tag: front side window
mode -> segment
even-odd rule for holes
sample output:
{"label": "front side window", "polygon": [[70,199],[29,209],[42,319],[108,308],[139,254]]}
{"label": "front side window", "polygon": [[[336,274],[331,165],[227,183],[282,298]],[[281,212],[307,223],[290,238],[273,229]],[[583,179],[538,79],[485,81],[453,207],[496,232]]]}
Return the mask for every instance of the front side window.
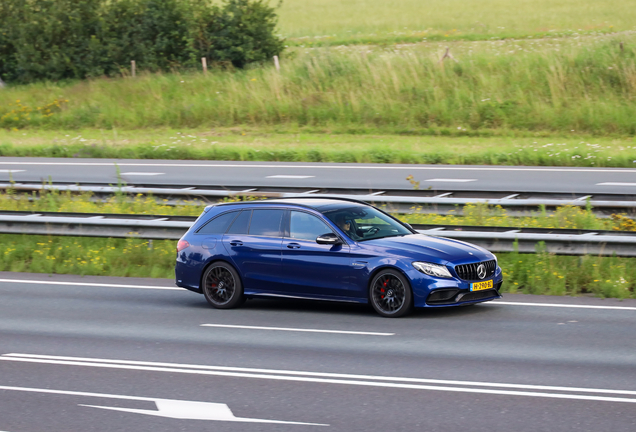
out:
{"label": "front side window", "polygon": [[376,239],[386,237],[409,235],[413,233],[398,221],[372,207],[367,207],[358,206],[348,208],[333,210],[324,212],[324,215],[337,225],[343,232],[353,240],[358,241],[362,241]]}
{"label": "front side window", "polygon": [[333,230],[324,222],[315,216],[307,213],[296,211],[291,211],[290,220],[290,237],[295,239],[315,241],[318,236],[329,233],[333,233]]}
{"label": "front side window", "polygon": [[276,237],[281,236],[281,224],[285,210],[271,209],[257,209],[253,210],[253,214],[249,229],[249,235],[265,236],[270,237]]}

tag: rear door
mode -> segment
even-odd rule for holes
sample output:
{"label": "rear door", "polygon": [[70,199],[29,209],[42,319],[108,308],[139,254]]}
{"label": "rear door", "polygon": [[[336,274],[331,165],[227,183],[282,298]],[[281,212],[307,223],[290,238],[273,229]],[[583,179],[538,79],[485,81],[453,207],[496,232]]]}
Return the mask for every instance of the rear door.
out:
{"label": "rear door", "polygon": [[282,224],[285,209],[254,209],[252,210],[244,210],[234,221],[223,238],[223,244],[233,262],[241,275],[244,286],[245,292],[275,292],[280,291],[281,268]]}
{"label": "rear door", "polygon": [[283,242],[282,252],[283,260],[282,271],[283,279],[288,292],[315,297],[356,297],[355,285],[352,278],[353,274],[349,253],[350,248],[347,244],[333,245],[323,245],[316,243],[316,238],[321,235],[334,232],[328,224],[320,218],[313,214],[298,210],[291,210],[289,214],[289,227]]}

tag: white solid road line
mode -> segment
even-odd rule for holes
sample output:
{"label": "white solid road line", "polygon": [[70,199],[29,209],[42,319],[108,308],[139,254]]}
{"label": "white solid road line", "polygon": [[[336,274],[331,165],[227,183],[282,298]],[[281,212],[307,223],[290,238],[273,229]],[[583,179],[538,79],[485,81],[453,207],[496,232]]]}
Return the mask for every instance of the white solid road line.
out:
{"label": "white solid road line", "polygon": [[4,169],[0,169],[0,173],[12,173],[25,172],[25,170],[18,170]]}
{"label": "white solid road line", "polygon": [[58,361],[90,362],[95,363],[132,365],[178,368],[197,370],[212,370],[236,372],[263,373],[281,375],[292,375],[316,377],[333,378],[403,382],[470,386],[520,389],[531,390],[562,391],[590,393],[636,395],[636,391],[554,386],[484,382],[414,378],[351,374],[283,370],[256,368],[250,368],[219,366],[214,366],[187,364],[109,359],[59,356],[13,353],[0,355],[0,360],[8,358],[40,359]]}
{"label": "white solid road line", "polygon": [[298,328],[290,328],[268,327],[254,326],[236,325],[214,324],[203,324],[200,326],[205,327],[232,328],[241,329],[267,330],[276,331],[301,332],[325,333],[344,334],[363,335],[386,336],[392,336],[396,333],[363,332],[361,331],[351,331],[329,330]]}
{"label": "white solid road line", "polygon": [[152,176],[163,175],[166,173],[152,172],[124,172],[119,175],[138,176]]}
{"label": "white solid road line", "polygon": [[636,310],[636,307],[618,306],[609,306],[587,305],[563,304],[541,303],[510,302],[496,300],[491,303],[495,304],[499,304],[517,306],[547,307],[566,308],[598,309],[615,310]]}
{"label": "white solid road line", "polygon": [[605,182],[601,183],[597,183],[596,185],[605,186],[636,186],[636,183],[632,183],[616,182]]}
{"label": "white solid road line", "polygon": [[279,424],[322,426],[329,426],[328,424],[282,421],[275,420],[235,417],[226,404],[159,398],[155,398],[99,393],[46,389],[11,386],[0,386],[0,390],[72,396],[105,398],[110,399],[154,402],[158,410],[147,410],[79,404],[79,406],[126,412],[178,419],[193,420],[208,420],[238,422]]}
{"label": "white solid road line", "polygon": [[[340,379],[313,377],[307,376],[307,372],[300,372],[303,376],[292,376],[279,374],[283,371],[273,371],[279,375],[257,373],[227,372],[216,370],[201,370],[166,367],[133,365],[133,362],[115,363],[97,362],[100,359],[92,359],[96,362],[53,360],[33,358],[12,357],[21,354],[10,354],[0,357],[0,360],[35,363],[117,369],[192,374],[212,376],[218,376],[298,382],[304,382],[388,388],[438,391],[516,396],[609,402],[636,403],[636,398],[614,397],[590,395],[520,391],[467,387],[456,387],[425,385],[400,382],[382,382],[377,378],[387,380],[389,377],[369,377],[375,381],[364,381],[353,379]],[[540,386],[557,391],[564,391],[611,394],[636,395],[636,391],[599,389],[556,387]],[[494,383],[480,383],[476,385],[483,387],[490,386],[502,387],[508,385],[524,389],[523,385],[502,384]],[[458,382],[439,380],[437,382],[451,385]],[[357,378],[361,376],[341,374],[341,376]],[[408,379],[415,383],[417,379]],[[256,371],[256,369],[249,369],[244,370]],[[389,378],[394,381],[399,379]]]}
{"label": "white solid road line", "polygon": [[428,179],[424,181],[429,182],[473,182],[478,180],[476,179],[457,179],[439,178],[435,178],[433,179]]}
{"label": "white solid road line", "polygon": [[469,171],[519,171],[542,172],[592,172],[615,173],[636,173],[636,169],[624,169],[616,168],[612,169],[592,168],[574,168],[568,169],[543,167],[476,167],[454,166],[422,166],[418,165],[406,166],[390,166],[378,164],[373,166],[355,165],[290,165],[280,164],[276,165],[268,164],[219,164],[211,163],[207,164],[199,163],[135,163],[125,162],[121,163],[109,162],[10,162],[0,161],[0,166],[9,165],[13,165],[26,166],[30,165],[39,166],[108,166],[113,167],[116,165],[120,167],[124,166],[135,167],[199,167],[230,168],[280,168],[317,169],[353,169],[360,170],[364,169],[377,170],[446,170]]}
{"label": "white solid road line", "polygon": [[[111,284],[84,282],[69,282],[51,281],[29,280],[0,279],[0,283],[12,283],[33,284],[50,285],[73,286],[105,287],[112,288],[135,289],[175,290],[181,291],[185,289],[178,287],[148,286],[140,285]],[[583,305],[567,304],[539,303],[517,302],[511,302],[496,300],[484,304],[494,304],[516,306],[550,307],[565,308],[597,309],[616,310],[636,310],[636,307],[620,306]],[[275,329],[265,327],[262,329]],[[294,330],[298,332],[303,330]]]}
{"label": "white solid road line", "polygon": [[170,290],[183,290],[183,288],[175,287],[152,286],[136,285],[109,284],[85,282],[66,282],[50,281],[28,280],[0,279],[0,283],[11,283],[34,284],[51,285],[74,286],[108,287],[111,288],[140,289]]}

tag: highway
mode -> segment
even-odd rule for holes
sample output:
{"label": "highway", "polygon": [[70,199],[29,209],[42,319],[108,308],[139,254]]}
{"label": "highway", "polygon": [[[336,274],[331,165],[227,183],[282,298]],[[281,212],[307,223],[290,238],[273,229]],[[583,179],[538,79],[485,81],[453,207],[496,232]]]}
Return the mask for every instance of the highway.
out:
{"label": "highway", "polygon": [[300,301],[250,300],[240,309],[225,311],[210,309],[202,296],[174,287],[172,280],[0,273],[0,430],[8,432],[67,431],[369,431],[636,431],[636,300],[505,295],[503,300],[470,307],[419,311],[405,319],[383,319],[363,305]]}
{"label": "highway", "polygon": [[634,169],[607,168],[527,167],[505,166],[465,166],[313,163],[188,161],[38,158],[22,158],[0,157],[0,181],[33,182],[50,181],[60,183],[81,183],[118,184],[117,169],[120,169],[121,178],[130,185],[158,185],[224,187],[232,188],[275,187],[358,189],[378,191],[409,190],[413,187],[405,178],[411,174],[420,184],[420,189],[455,191],[543,192],[569,194],[636,194],[636,163]]}

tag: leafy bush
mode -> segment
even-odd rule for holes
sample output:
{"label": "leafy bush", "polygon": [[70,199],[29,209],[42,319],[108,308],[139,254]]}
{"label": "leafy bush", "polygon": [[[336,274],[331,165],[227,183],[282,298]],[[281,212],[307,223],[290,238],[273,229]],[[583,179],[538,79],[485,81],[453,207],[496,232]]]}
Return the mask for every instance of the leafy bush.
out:
{"label": "leafy bush", "polygon": [[194,0],[3,0],[0,4],[0,77],[7,81],[29,82],[46,79],[50,80],[71,79],[120,74],[134,59],[140,69],[155,71],[197,67],[200,57],[207,57],[210,63],[224,63],[240,68],[254,62],[261,62],[281,52],[284,44],[274,33],[277,20],[274,10],[263,0],[227,0],[220,6]]}

